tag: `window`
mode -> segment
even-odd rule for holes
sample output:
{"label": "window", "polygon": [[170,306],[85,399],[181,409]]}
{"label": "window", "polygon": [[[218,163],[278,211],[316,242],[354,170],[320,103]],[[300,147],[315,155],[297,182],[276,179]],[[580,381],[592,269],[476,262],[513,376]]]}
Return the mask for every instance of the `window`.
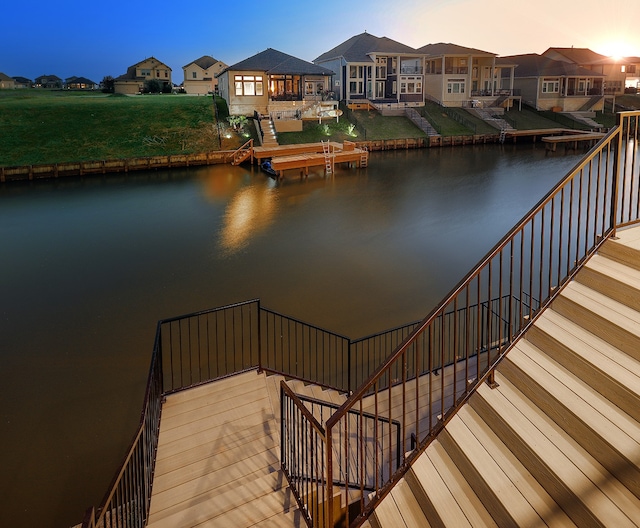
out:
{"label": "window", "polygon": [[556,79],[543,79],[542,88],[542,93],[559,93],[559,81]]}
{"label": "window", "polygon": [[192,77],[193,79],[197,79],[197,72],[193,71],[195,72],[192,72]]}
{"label": "window", "polygon": [[447,83],[447,94],[463,94],[466,92],[465,81],[464,79],[450,79]]}
{"label": "window", "polygon": [[151,76],[151,70],[149,69],[142,69],[141,72],[141,76]]}
{"label": "window", "polygon": [[349,77],[352,79],[362,79],[364,76],[364,68],[365,67],[361,66],[350,65],[349,72]]}
{"label": "window", "polygon": [[376,57],[376,79],[385,79],[387,76],[387,57]]}
{"label": "window", "polygon": [[235,96],[263,96],[263,81],[262,76],[246,75],[236,75],[234,78]]}
{"label": "window", "polygon": [[400,94],[422,94],[422,77],[416,77],[408,76],[406,77],[401,77],[400,82]]}

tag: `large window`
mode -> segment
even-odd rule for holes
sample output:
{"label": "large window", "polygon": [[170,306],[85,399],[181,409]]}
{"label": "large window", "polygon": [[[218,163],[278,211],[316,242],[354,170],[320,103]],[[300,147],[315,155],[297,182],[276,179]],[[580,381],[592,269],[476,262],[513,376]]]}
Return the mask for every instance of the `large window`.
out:
{"label": "large window", "polygon": [[560,84],[558,79],[543,79],[542,86],[542,93],[559,93],[559,88]]}
{"label": "large window", "polygon": [[464,79],[450,79],[447,83],[447,94],[464,94],[466,90],[465,81]]}
{"label": "large window", "polygon": [[422,77],[405,76],[400,78],[400,94],[422,94]]}
{"label": "large window", "polygon": [[235,83],[235,96],[263,96],[263,80],[262,76],[246,75],[236,75],[234,79]]}

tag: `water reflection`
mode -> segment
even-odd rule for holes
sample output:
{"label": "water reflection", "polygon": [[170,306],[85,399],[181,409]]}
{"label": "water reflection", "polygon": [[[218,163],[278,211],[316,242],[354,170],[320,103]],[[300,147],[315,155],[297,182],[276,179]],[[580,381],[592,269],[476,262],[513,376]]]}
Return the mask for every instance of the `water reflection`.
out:
{"label": "water reflection", "polygon": [[212,166],[195,169],[0,187],[0,236],[3,242],[0,264],[0,336],[0,371],[10,373],[0,386],[0,463],[8,476],[0,487],[0,526],[62,527],[76,524],[86,507],[100,500],[129,441],[140,412],[156,320],[258,297],[265,307],[354,338],[422,318],[502,236],[531,207],[576,163],[577,156],[547,156],[543,147],[478,146],[461,148],[372,153],[368,169],[340,168],[332,179],[314,173],[303,179],[294,174],[277,183],[253,167]]}

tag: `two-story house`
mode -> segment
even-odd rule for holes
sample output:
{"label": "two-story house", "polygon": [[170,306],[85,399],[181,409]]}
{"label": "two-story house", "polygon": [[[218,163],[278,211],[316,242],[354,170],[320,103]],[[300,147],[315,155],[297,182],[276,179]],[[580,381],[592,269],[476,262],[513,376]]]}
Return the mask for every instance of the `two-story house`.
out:
{"label": "two-story house", "polygon": [[423,84],[424,78],[423,54],[411,47],[386,37],[380,37],[364,32],[349,39],[316,58],[313,62],[336,72],[331,89],[339,100],[354,101],[367,100],[382,107],[388,106],[400,107],[409,106],[421,106],[424,102]]}
{"label": "two-story house", "polygon": [[216,76],[224,70],[228,65],[210,56],[206,55],[191,62],[183,67],[184,78],[183,85],[184,91],[188,94],[204,94],[217,92],[218,80]]}
{"label": "two-story house", "polygon": [[145,82],[154,79],[161,83],[164,88],[172,86],[171,73],[171,68],[154,57],[150,57],[140,62],[129,67],[126,74],[121,75],[114,80],[114,93],[132,94],[141,93],[144,89]]}
{"label": "two-story house", "polygon": [[548,58],[573,64],[582,68],[604,76],[602,89],[598,86],[594,86],[594,91],[602,92],[605,95],[618,95],[623,94],[626,85],[627,71],[627,65],[624,59],[604,56],[586,48],[565,48],[553,47],[546,50],[542,55]]}
{"label": "two-story house", "polygon": [[497,58],[496,64],[516,64],[514,85],[521,93],[523,102],[532,106],[537,110],[551,110],[563,112],[588,111],[602,110],[604,102],[603,93],[605,75],[576,65],[566,61],[558,61],[539,54],[525,54]]}
{"label": "two-story house", "polygon": [[450,43],[427,44],[417,50],[425,56],[425,77],[424,85],[425,97],[435,101],[443,106],[452,107],[507,107],[512,105],[513,100],[519,98],[514,89],[514,64],[496,62],[497,54]]}
{"label": "two-story house", "polygon": [[322,100],[331,86],[331,79],[334,74],[331,70],[295,57],[274,49],[269,48],[255,55],[228,67],[218,74],[218,89],[220,96],[226,100],[231,115],[273,114],[275,112],[302,112],[308,105]]}
{"label": "two-story house", "polygon": [[36,78],[34,82],[34,87],[38,88],[55,89],[61,89],[63,85],[62,79],[55,75],[43,75]]}

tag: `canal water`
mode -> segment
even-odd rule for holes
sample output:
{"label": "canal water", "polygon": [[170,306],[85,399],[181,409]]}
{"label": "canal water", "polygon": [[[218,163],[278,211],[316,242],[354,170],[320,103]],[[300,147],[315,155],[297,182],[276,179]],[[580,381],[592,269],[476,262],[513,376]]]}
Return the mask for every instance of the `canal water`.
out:
{"label": "canal water", "polygon": [[218,166],[0,186],[0,468],[0,526],[68,528],[80,521],[86,508],[99,503],[125,453],[139,418],[157,320],[258,297],[265,307],[352,338],[358,338],[422,318],[518,220],[578,161],[580,154],[546,153],[544,146],[526,145],[493,145],[372,153],[368,169],[338,168],[334,177],[312,174],[304,180],[293,173],[276,183],[254,167]]}

